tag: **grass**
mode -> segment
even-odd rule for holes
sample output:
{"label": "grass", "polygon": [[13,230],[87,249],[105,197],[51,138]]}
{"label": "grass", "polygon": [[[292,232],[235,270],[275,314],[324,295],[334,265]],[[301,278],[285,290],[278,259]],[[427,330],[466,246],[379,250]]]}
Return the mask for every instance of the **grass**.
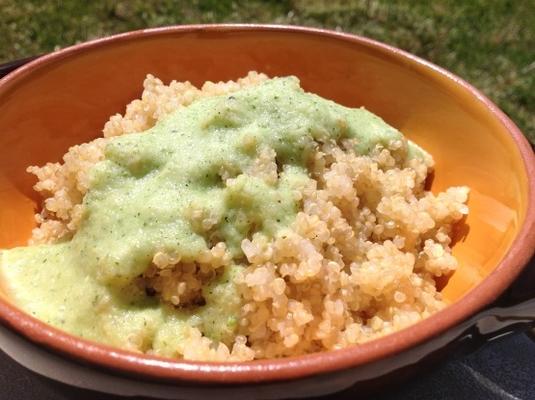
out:
{"label": "grass", "polygon": [[515,121],[531,141],[535,144],[535,9],[532,0],[437,0],[432,2],[421,0],[394,2],[387,0],[301,0],[265,1],[195,0],[191,1],[165,0],[84,1],[80,0],[0,0],[0,62],[51,51],[57,48],[94,38],[135,29],[173,24],[228,22],[246,22],[294,24],[330,28],[363,35],[400,47],[446,68],[466,79],[487,94]]}

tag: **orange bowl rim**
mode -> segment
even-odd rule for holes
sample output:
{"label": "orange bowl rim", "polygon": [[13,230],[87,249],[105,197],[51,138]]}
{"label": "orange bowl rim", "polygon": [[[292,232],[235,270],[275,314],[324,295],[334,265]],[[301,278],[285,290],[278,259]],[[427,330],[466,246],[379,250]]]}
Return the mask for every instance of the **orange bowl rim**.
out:
{"label": "orange bowl rim", "polygon": [[489,275],[459,301],[417,324],[375,340],[344,349],[286,358],[245,362],[203,362],[175,360],[131,352],[92,342],[70,335],[31,317],[0,296],[0,321],[30,340],[73,359],[103,368],[149,379],[176,382],[235,383],[252,383],[293,379],[355,367],[382,359],[408,349],[434,337],[472,316],[497,298],[518,276],[533,254],[535,247],[535,156],[528,141],[513,122],[491,101],[474,87],[459,77],[432,63],[395,47],[365,37],[329,30],[297,26],[255,24],[210,24],[206,25],[183,25],[139,30],[110,36],[78,44],[40,57],[17,69],[0,80],[0,93],[25,78],[33,72],[71,56],[119,42],[163,35],[202,32],[222,33],[229,32],[280,32],[309,35],[337,40],[371,49],[394,60],[404,62],[430,78],[442,80],[449,83],[459,91],[467,92],[480,103],[504,126],[517,147],[524,166],[528,184],[528,201],[525,219],[507,254]]}

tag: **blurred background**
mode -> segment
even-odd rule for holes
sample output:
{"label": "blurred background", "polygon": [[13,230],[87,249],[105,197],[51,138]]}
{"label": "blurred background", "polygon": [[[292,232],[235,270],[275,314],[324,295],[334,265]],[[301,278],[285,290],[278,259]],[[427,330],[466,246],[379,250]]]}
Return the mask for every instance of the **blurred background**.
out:
{"label": "blurred background", "polygon": [[535,144],[535,0],[416,0],[395,2],[387,0],[258,0],[251,1],[232,0],[125,0],[121,1],[103,0],[0,0],[0,63],[47,52],[76,43],[116,33],[143,28],[177,24],[214,23],[230,22],[292,24],[328,28],[367,36],[403,49],[429,60],[461,76],[481,90],[501,107]]}

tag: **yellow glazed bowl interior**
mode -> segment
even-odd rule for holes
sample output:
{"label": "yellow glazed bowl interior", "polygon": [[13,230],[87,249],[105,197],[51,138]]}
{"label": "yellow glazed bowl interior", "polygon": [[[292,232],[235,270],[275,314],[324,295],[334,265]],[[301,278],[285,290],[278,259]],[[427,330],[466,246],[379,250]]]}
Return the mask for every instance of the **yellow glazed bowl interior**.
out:
{"label": "yellow glazed bowl interior", "polygon": [[32,67],[23,68],[0,87],[0,248],[9,248],[25,244],[35,223],[33,217],[41,202],[32,189],[34,178],[25,172],[27,166],[60,160],[70,146],[97,138],[110,115],[124,112],[124,105],[141,94],[143,79],[148,72],[167,82],[188,80],[197,85],[207,80],[215,81],[237,79],[252,69],[273,76],[297,75],[305,89],[347,106],[363,106],[382,117],[432,154],[436,162],[432,191],[437,192],[450,186],[465,185],[471,188],[469,203],[470,214],[458,231],[454,253],[461,264],[442,290],[446,299],[454,303],[489,275],[506,254],[517,234],[526,215],[529,187],[524,164],[517,146],[500,118],[483,101],[472,94],[452,76],[446,75],[429,64],[417,63],[408,64],[407,55],[378,49],[376,44],[363,40],[358,44],[337,40],[332,36],[312,35],[275,29],[232,32],[223,30],[219,32],[204,31],[174,32],[131,37],[80,47]]}

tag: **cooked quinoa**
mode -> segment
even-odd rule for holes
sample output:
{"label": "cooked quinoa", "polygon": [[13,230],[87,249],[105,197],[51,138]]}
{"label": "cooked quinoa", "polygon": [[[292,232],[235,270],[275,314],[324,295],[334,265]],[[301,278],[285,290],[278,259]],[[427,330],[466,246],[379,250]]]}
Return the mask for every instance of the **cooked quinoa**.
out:
{"label": "cooked quinoa", "polygon": [[[436,195],[423,189],[433,161],[426,153],[409,159],[406,139],[401,138],[376,146],[363,156],[354,152],[355,144],[351,139],[317,142],[307,162],[308,177],[293,188],[292,194],[300,206],[295,218],[273,236],[259,231],[242,238],[239,251],[231,251],[231,244],[212,235],[219,218],[202,207],[191,206],[185,212],[195,230],[213,239],[209,249],[188,260],[164,249],[153,254],[151,265],[134,281],[137,286],[171,307],[187,309],[204,304],[207,287],[224,278],[235,286],[232,299],[239,311],[235,331],[206,335],[193,324],[180,331],[181,341],[172,349],[148,343],[145,336],[133,334],[120,346],[133,350],[193,360],[236,361],[289,356],[342,348],[364,342],[404,328],[429,316],[447,306],[436,286],[436,278],[450,275],[458,265],[450,249],[453,225],[467,214],[468,187],[453,187]],[[113,115],[105,125],[102,138],[73,147],[64,155],[63,162],[28,168],[38,179],[35,188],[45,199],[29,244],[35,245],[70,240],[80,227],[84,209],[83,199],[90,188],[90,173],[93,167],[105,158],[105,148],[113,137],[146,131],[173,112],[204,98],[231,94],[268,80],[267,75],[252,72],[235,82],[205,83],[200,90],[188,82],[172,82],[167,86],[151,74],[144,80],[142,97],[131,102],[123,115]],[[262,147],[257,150],[255,162],[244,174],[258,179],[268,185],[275,185],[282,178],[274,148]],[[239,187],[240,181],[231,168],[222,168],[219,175],[227,188]],[[160,336],[150,340],[163,340]]]}

